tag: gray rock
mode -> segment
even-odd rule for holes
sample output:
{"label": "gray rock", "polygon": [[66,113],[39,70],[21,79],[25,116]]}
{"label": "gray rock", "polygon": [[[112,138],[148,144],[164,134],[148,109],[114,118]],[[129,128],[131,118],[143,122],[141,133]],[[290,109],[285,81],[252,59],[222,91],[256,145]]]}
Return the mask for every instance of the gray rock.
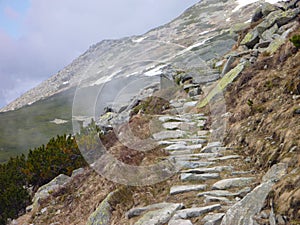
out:
{"label": "gray rock", "polygon": [[61,174],[48,183],[40,187],[35,194],[32,201],[33,201],[33,206],[32,211],[37,212],[39,209],[40,205],[40,201],[49,197],[53,192],[57,191],[62,188],[69,183],[71,179],[69,176],[62,174]]}
{"label": "gray rock", "polygon": [[210,173],[200,174],[186,173],[182,173],[181,175],[181,179],[183,182],[186,181],[204,181],[212,179],[216,179],[220,178],[220,174],[218,173]]}
{"label": "gray rock", "polygon": [[206,195],[204,195],[204,203],[217,202],[223,202],[227,204],[231,204],[232,203],[228,198],[224,197],[218,197]]}
{"label": "gray rock", "polygon": [[242,45],[246,45],[249,48],[253,49],[255,45],[259,42],[260,38],[259,37],[259,33],[257,29],[254,29],[252,30],[248,33],[246,35],[243,40],[242,40],[240,44]]}
{"label": "gray rock", "polygon": [[184,90],[187,90],[198,87],[201,85],[192,83],[190,84],[185,84],[183,87]]}
{"label": "gray rock", "polygon": [[168,224],[169,225],[193,225],[193,223],[189,220],[177,219],[179,220],[170,220]]}
{"label": "gray rock", "polygon": [[85,172],[84,168],[79,168],[73,171],[71,176],[72,178],[76,176],[78,176],[84,174],[84,170]]}
{"label": "gray rock", "polygon": [[194,97],[199,95],[203,93],[202,89],[199,87],[193,87],[195,88],[191,88],[188,93],[190,97]]}
{"label": "gray rock", "polygon": [[279,163],[274,165],[273,165],[263,177],[262,180],[264,182],[273,181],[271,182],[276,182],[281,179],[285,174],[286,176],[288,165],[284,163]]}
{"label": "gray rock", "polygon": [[267,173],[263,178],[263,183],[258,186],[252,191],[244,197],[241,201],[237,203],[229,209],[223,219],[221,224],[224,225],[230,224],[243,225],[243,224],[254,225],[255,221],[253,220],[253,216],[259,213],[264,205],[266,198],[274,185],[275,181],[277,181],[285,175],[287,171],[287,164],[280,163],[271,167]]}
{"label": "gray rock", "polygon": [[168,130],[170,130],[179,129],[182,124],[182,122],[167,122],[162,125],[163,127],[164,128]]}
{"label": "gray rock", "polygon": [[131,209],[125,214],[128,219],[132,218],[133,217],[139,216],[143,213],[147,211],[161,209],[172,206],[175,204],[173,203],[161,202],[163,203],[159,203],[150,205],[143,207],[133,208]]}
{"label": "gray rock", "polygon": [[287,24],[280,27],[277,32],[280,36],[281,35],[286,31],[293,27],[298,26],[298,22],[296,21],[288,23]]}
{"label": "gray rock", "polygon": [[202,147],[204,148],[200,151],[204,153],[209,153],[218,152],[219,148],[220,150],[222,146],[222,143],[220,142],[211,142],[206,145],[208,146]]}
{"label": "gray rock", "polygon": [[183,150],[178,150],[172,151],[174,150],[170,151],[169,152],[170,156],[177,156],[175,155],[179,156],[183,156],[182,155],[186,156],[191,155],[194,153],[194,150],[189,149],[185,149]]}
{"label": "gray rock", "polygon": [[262,4],[261,11],[262,9],[262,13],[264,17],[268,16],[271,12],[278,10],[278,8],[274,5],[267,2],[265,2]]}
{"label": "gray rock", "polygon": [[195,107],[198,103],[197,101],[193,101],[191,102],[186,102],[183,106],[184,109],[186,109],[191,107]]}
{"label": "gray rock", "polygon": [[160,118],[159,116],[159,121],[164,122],[172,121],[183,122],[189,122],[189,121],[179,116],[161,116]]}
{"label": "gray rock", "polygon": [[162,225],[166,223],[170,220],[177,210],[182,208],[182,204],[173,204],[171,205],[161,209],[148,212],[141,217],[134,225]]}
{"label": "gray rock", "polygon": [[270,191],[272,186],[272,182],[268,182],[262,184],[255,188],[252,192],[247,195],[240,201],[230,208],[225,215],[222,220],[222,225],[232,224],[241,225],[247,224],[248,225],[254,225],[253,216],[261,211],[261,209],[263,206],[265,199]]}
{"label": "gray rock", "polygon": [[220,197],[226,197],[239,196],[243,196],[251,191],[251,188],[247,187],[237,192],[235,192],[235,193],[224,190],[215,190],[204,192],[198,193],[197,197],[201,197],[205,195]]}
{"label": "gray rock", "polygon": [[295,8],[297,9],[292,9],[284,12],[280,12],[282,13],[276,18],[276,22],[278,25],[280,27],[286,24],[290,21],[294,19],[300,12],[300,8]]}
{"label": "gray rock", "polygon": [[174,102],[170,104],[170,106],[175,108],[179,108],[183,106],[183,103],[181,102]]}
{"label": "gray rock", "polygon": [[182,162],[177,162],[181,165],[182,165],[183,168],[190,169],[201,167],[206,167],[214,164],[214,162],[196,162],[184,161],[180,161]]}
{"label": "gray rock", "polygon": [[180,144],[173,144],[175,145],[171,145],[165,148],[165,150],[171,151],[186,150],[191,150],[200,149],[202,148],[202,144],[192,145],[187,145],[189,146]]}
{"label": "gray rock", "polygon": [[109,203],[109,202],[112,197],[116,192],[115,190],[114,192],[112,192],[104,199],[96,210],[90,215],[86,224],[87,225],[96,225],[101,224],[106,225],[110,224],[111,217],[111,213],[112,209]]}
{"label": "gray rock", "polygon": [[207,173],[218,173],[224,171],[232,171],[233,167],[231,166],[216,166],[218,167],[204,168],[198,168],[186,170],[181,171],[184,173],[194,173],[198,174]]}
{"label": "gray rock", "polygon": [[30,205],[26,207],[26,213],[31,212],[33,209],[33,205]]}
{"label": "gray rock", "polygon": [[239,178],[232,178],[221,180],[212,185],[212,189],[223,190],[235,187],[242,187],[250,184],[256,179],[253,177],[241,177]]}
{"label": "gray rock", "polygon": [[191,218],[198,217],[204,214],[212,211],[217,210],[221,208],[221,205],[219,204],[214,204],[216,205],[204,206],[206,207],[193,208],[185,209],[177,211],[173,218],[176,219],[186,219]]}
{"label": "gray rock", "polygon": [[237,159],[241,157],[238,155],[227,155],[229,156],[225,156],[216,158],[211,158],[207,160],[214,161],[225,161],[226,160]]}
{"label": "gray rock", "polygon": [[176,138],[182,138],[186,133],[186,132],[178,130],[173,130],[175,131],[162,131],[158,133],[153,134],[153,138],[156,140],[162,140]]}
{"label": "gray rock", "polygon": [[175,141],[177,140],[171,141],[166,140],[164,141],[159,141],[158,144],[161,145],[176,145],[174,144],[186,146],[187,144],[187,142],[183,141]]}
{"label": "gray rock", "polygon": [[275,23],[272,27],[268,29],[261,34],[261,38],[265,41],[272,40],[272,36],[277,32],[279,28],[277,24]]}
{"label": "gray rock", "polygon": [[209,214],[205,216],[202,220],[202,221],[204,224],[205,225],[218,225],[220,224],[222,219],[224,215],[224,213],[216,213],[212,214]]}
{"label": "gray rock", "polygon": [[194,191],[198,191],[205,190],[207,186],[208,185],[182,185],[180,186],[175,186],[171,187],[170,191],[170,195],[174,195],[176,194],[189,192]]}
{"label": "gray rock", "polygon": [[258,43],[254,46],[254,49],[266,48],[270,45],[271,41],[269,40],[265,41],[262,41]]}
{"label": "gray rock", "polygon": [[232,69],[232,65],[234,62],[236,58],[234,56],[230,56],[226,62],[222,71],[221,76],[223,76],[227,73]]}

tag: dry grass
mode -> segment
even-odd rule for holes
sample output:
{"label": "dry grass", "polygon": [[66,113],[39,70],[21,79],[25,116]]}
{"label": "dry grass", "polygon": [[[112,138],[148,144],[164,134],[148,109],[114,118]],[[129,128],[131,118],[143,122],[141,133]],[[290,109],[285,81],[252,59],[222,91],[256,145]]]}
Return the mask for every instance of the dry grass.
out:
{"label": "dry grass", "polygon": [[[287,42],[277,53],[272,56],[261,55],[256,63],[251,67],[245,70],[237,81],[230,86],[226,94],[227,110],[233,114],[229,119],[229,123],[228,134],[226,138],[226,143],[232,147],[239,148],[244,155],[250,156],[257,171],[262,170],[266,171],[271,166],[279,162],[288,162],[291,170],[294,168],[299,168],[300,159],[299,155],[300,139],[300,119],[299,115],[294,114],[294,110],[300,107],[300,99],[293,99],[293,95],[300,95],[300,52],[296,50],[290,42]],[[273,196],[275,203],[277,214],[285,215],[289,218],[292,225],[295,221],[300,224],[299,209],[300,200],[299,185],[300,174],[299,171],[293,176],[294,185],[290,186],[291,178],[285,178],[275,187]],[[295,146],[299,147],[293,152],[289,151]]]}

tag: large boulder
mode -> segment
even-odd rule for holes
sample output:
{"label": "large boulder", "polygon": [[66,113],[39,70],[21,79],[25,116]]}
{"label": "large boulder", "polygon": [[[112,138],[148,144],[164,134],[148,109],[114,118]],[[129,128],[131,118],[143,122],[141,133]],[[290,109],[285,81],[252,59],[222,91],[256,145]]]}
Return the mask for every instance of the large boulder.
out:
{"label": "large boulder", "polygon": [[71,177],[68,176],[64,174],[61,174],[48,183],[40,187],[35,194],[32,201],[33,201],[33,205],[32,210],[34,213],[38,212],[40,209],[40,202],[45,199],[46,199],[54,192],[59,190],[64,187],[71,181]]}
{"label": "large boulder", "polygon": [[259,35],[260,34],[257,29],[254,29],[252,30],[248,33],[246,35],[243,40],[242,40],[240,44],[242,45],[246,45],[247,47],[252,49],[259,41],[260,40]]}

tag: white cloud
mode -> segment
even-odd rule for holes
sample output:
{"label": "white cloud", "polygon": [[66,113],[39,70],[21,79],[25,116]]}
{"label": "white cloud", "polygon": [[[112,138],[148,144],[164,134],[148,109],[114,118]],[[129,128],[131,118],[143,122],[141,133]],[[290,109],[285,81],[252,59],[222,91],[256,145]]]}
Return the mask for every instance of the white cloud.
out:
{"label": "white cloud", "polygon": [[[25,19],[21,25],[22,34],[20,38],[16,40],[0,30],[0,90],[6,97],[6,101],[11,100],[41,81],[51,76],[68,64],[76,57],[87,49],[91,45],[104,39],[118,38],[135,34],[141,34],[156,26],[164,24],[180,14],[183,10],[197,2],[197,0],[164,0],[160,1],[152,0],[112,0],[108,1],[100,0],[31,0],[31,5],[25,16]],[[28,82],[20,83],[16,82],[18,78]],[[3,106],[3,99],[0,102],[0,107]],[[0,97],[3,98],[3,94]]]}

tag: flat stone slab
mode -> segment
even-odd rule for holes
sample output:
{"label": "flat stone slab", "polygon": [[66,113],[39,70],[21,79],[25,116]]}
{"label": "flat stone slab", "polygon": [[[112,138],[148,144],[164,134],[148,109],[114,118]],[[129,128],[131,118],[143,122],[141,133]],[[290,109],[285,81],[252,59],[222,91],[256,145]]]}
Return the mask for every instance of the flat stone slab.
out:
{"label": "flat stone slab", "polygon": [[170,220],[168,224],[169,225],[193,225],[193,223],[189,220],[177,219],[179,220]]}
{"label": "flat stone slab", "polygon": [[207,173],[218,173],[224,171],[232,171],[233,169],[233,167],[231,166],[215,166],[217,167],[203,168],[198,168],[186,170],[180,171],[183,173],[194,173],[198,174]]}
{"label": "flat stone slab", "polygon": [[187,143],[188,146],[188,143],[195,144],[202,144],[207,142],[206,138],[205,140],[206,136],[205,138],[197,138],[181,139],[176,139],[164,140],[166,141],[173,142],[173,144],[183,142]]}
{"label": "flat stone slab", "polygon": [[186,119],[178,116],[161,116],[160,118],[159,116],[159,121],[164,122],[172,121],[175,122],[188,122],[190,121]]}
{"label": "flat stone slab", "polygon": [[188,169],[192,169],[201,167],[205,167],[210,166],[216,163],[214,162],[198,162],[182,161],[178,161],[180,162],[176,162],[181,165],[183,166],[181,167]]}
{"label": "flat stone slab", "polygon": [[212,214],[209,214],[205,216],[202,220],[203,223],[206,223],[203,225],[218,225],[220,224],[222,219],[225,214],[223,213],[216,213]]}
{"label": "flat stone slab", "polygon": [[195,124],[194,122],[167,122],[162,125],[164,129],[171,130],[179,129],[184,130],[189,130],[196,125]]}
{"label": "flat stone slab", "polygon": [[182,208],[182,204],[173,204],[159,210],[151,211],[150,211],[143,215],[134,225],[162,225],[166,223],[170,220],[177,210],[181,209]]}
{"label": "flat stone slab", "polygon": [[202,148],[202,144],[188,145],[176,144],[172,144],[174,145],[171,145],[165,148],[165,150],[172,150],[170,151],[175,150],[173,151],[180,150],[184,150],[189,149],[191,150],[200,149]]}
{"label": "flat stone slab", "polygon": [[150,205],[143,207],[138,207],[130,209],[125,215],[129,219],[133,217],[139,216],[143,213],[150,210],[155,210],[164,208],[169,207],[174,205],[174,203],[173,203],[161,202],[163,203],[159,203]]}
{"label": "flat stone slab", "polygon": [[229,198],[223,197],[218,197],[206,195],[204,195],[204,203],[219,202],[223,202],[227,204],[232,204],[233,202],[228,199]]}
{"label": "flat stone slab", "polygon": [[183,108],[186,109],[184,108],[195,107],[198,103],[198,101],[191,101],[193,102],[188,102],[184,103]]}
{"label": "flat stone slab", "polygon": [[216,158],[212,158],[208,160],[215,161],[223,161],[228,160],[241,158],[241,156],[237,155],[230,155],[221,157]]}
{"label": "flat stone slab", "polygon": [[220,178],[220,174],[218,173],[213,173],[197,174],[188,173],[184,173],[182,174],[181,175],[181,180],[184,181],[204,181],[212,179],[216,179]]}
{"label": "flat stone slab", "polygon": [[204,148],[200,151],[204,153],[209,153],[221,151],[227,148],[223,147],[222,148],[222,143],[220,142],[211,142],[206,145],[208,146],[202,147]]}
{"label": "flat stone slab", "polygon": [[207,185],[183,185],[179,186],[175,186],[171,187],[170,191],[170,195],[173,195],[183,193],[194,191],[198,191],[205,190],[207,187]]}
{"label": "flat stone slab", "polygon": [[203,207],[192,208],[180,210],[179,209],[173,217],[173,219],[187,219],[191,218],[198,217],[204,214],[212,211],[217,210],[221,208],[221,205],[219,204],[214,204],[216,205],[212,205]]}
{"label": "flat stone slab", "polygon": [[174,138],[179,138],[183,137],[186,133],[186,132],[178,130],[173,130],[175,131],[162,131],[158,133],[153,134],[153,138],[156,140],[162,140]]}
{"label": "flat stone slab", "polygon": [[194,152],[194,150],[188,149],[184,150],[180,150],[174,151],[169,151],[169,153],[171,156],[176,155],[186,155],[186,156],[190,154],[192,155]]}
{"label": "flat stone slab", "polygon": [[233,178],[221,180],[212,185],[212,189],[224,190],[227,189],[235,187],[243,187],[248,185],[252,183],[255,179],[254,177],[241,177],[239,178]]}
{"label": "flat stone slab", "polygon": [[215,190],[209,191],[198,193],[198,195],[196,196],[201,197],[207,195],[211,196],[220,197],[226,197],[239,196],[244,195],[250,192],[251,190],[251,188],[247,187],[237,192],[231,192],[224,190]]}
{"label": "flat stone slab", "polygon": [[175,139],[172,141],[166,141],[168,140],[163,141],[159,141],[158,144],[161,145],[170,145],[177,144],[180,145],[178,144],[183,145],[187,145],[187,142],[183,141],[178,141]]}

